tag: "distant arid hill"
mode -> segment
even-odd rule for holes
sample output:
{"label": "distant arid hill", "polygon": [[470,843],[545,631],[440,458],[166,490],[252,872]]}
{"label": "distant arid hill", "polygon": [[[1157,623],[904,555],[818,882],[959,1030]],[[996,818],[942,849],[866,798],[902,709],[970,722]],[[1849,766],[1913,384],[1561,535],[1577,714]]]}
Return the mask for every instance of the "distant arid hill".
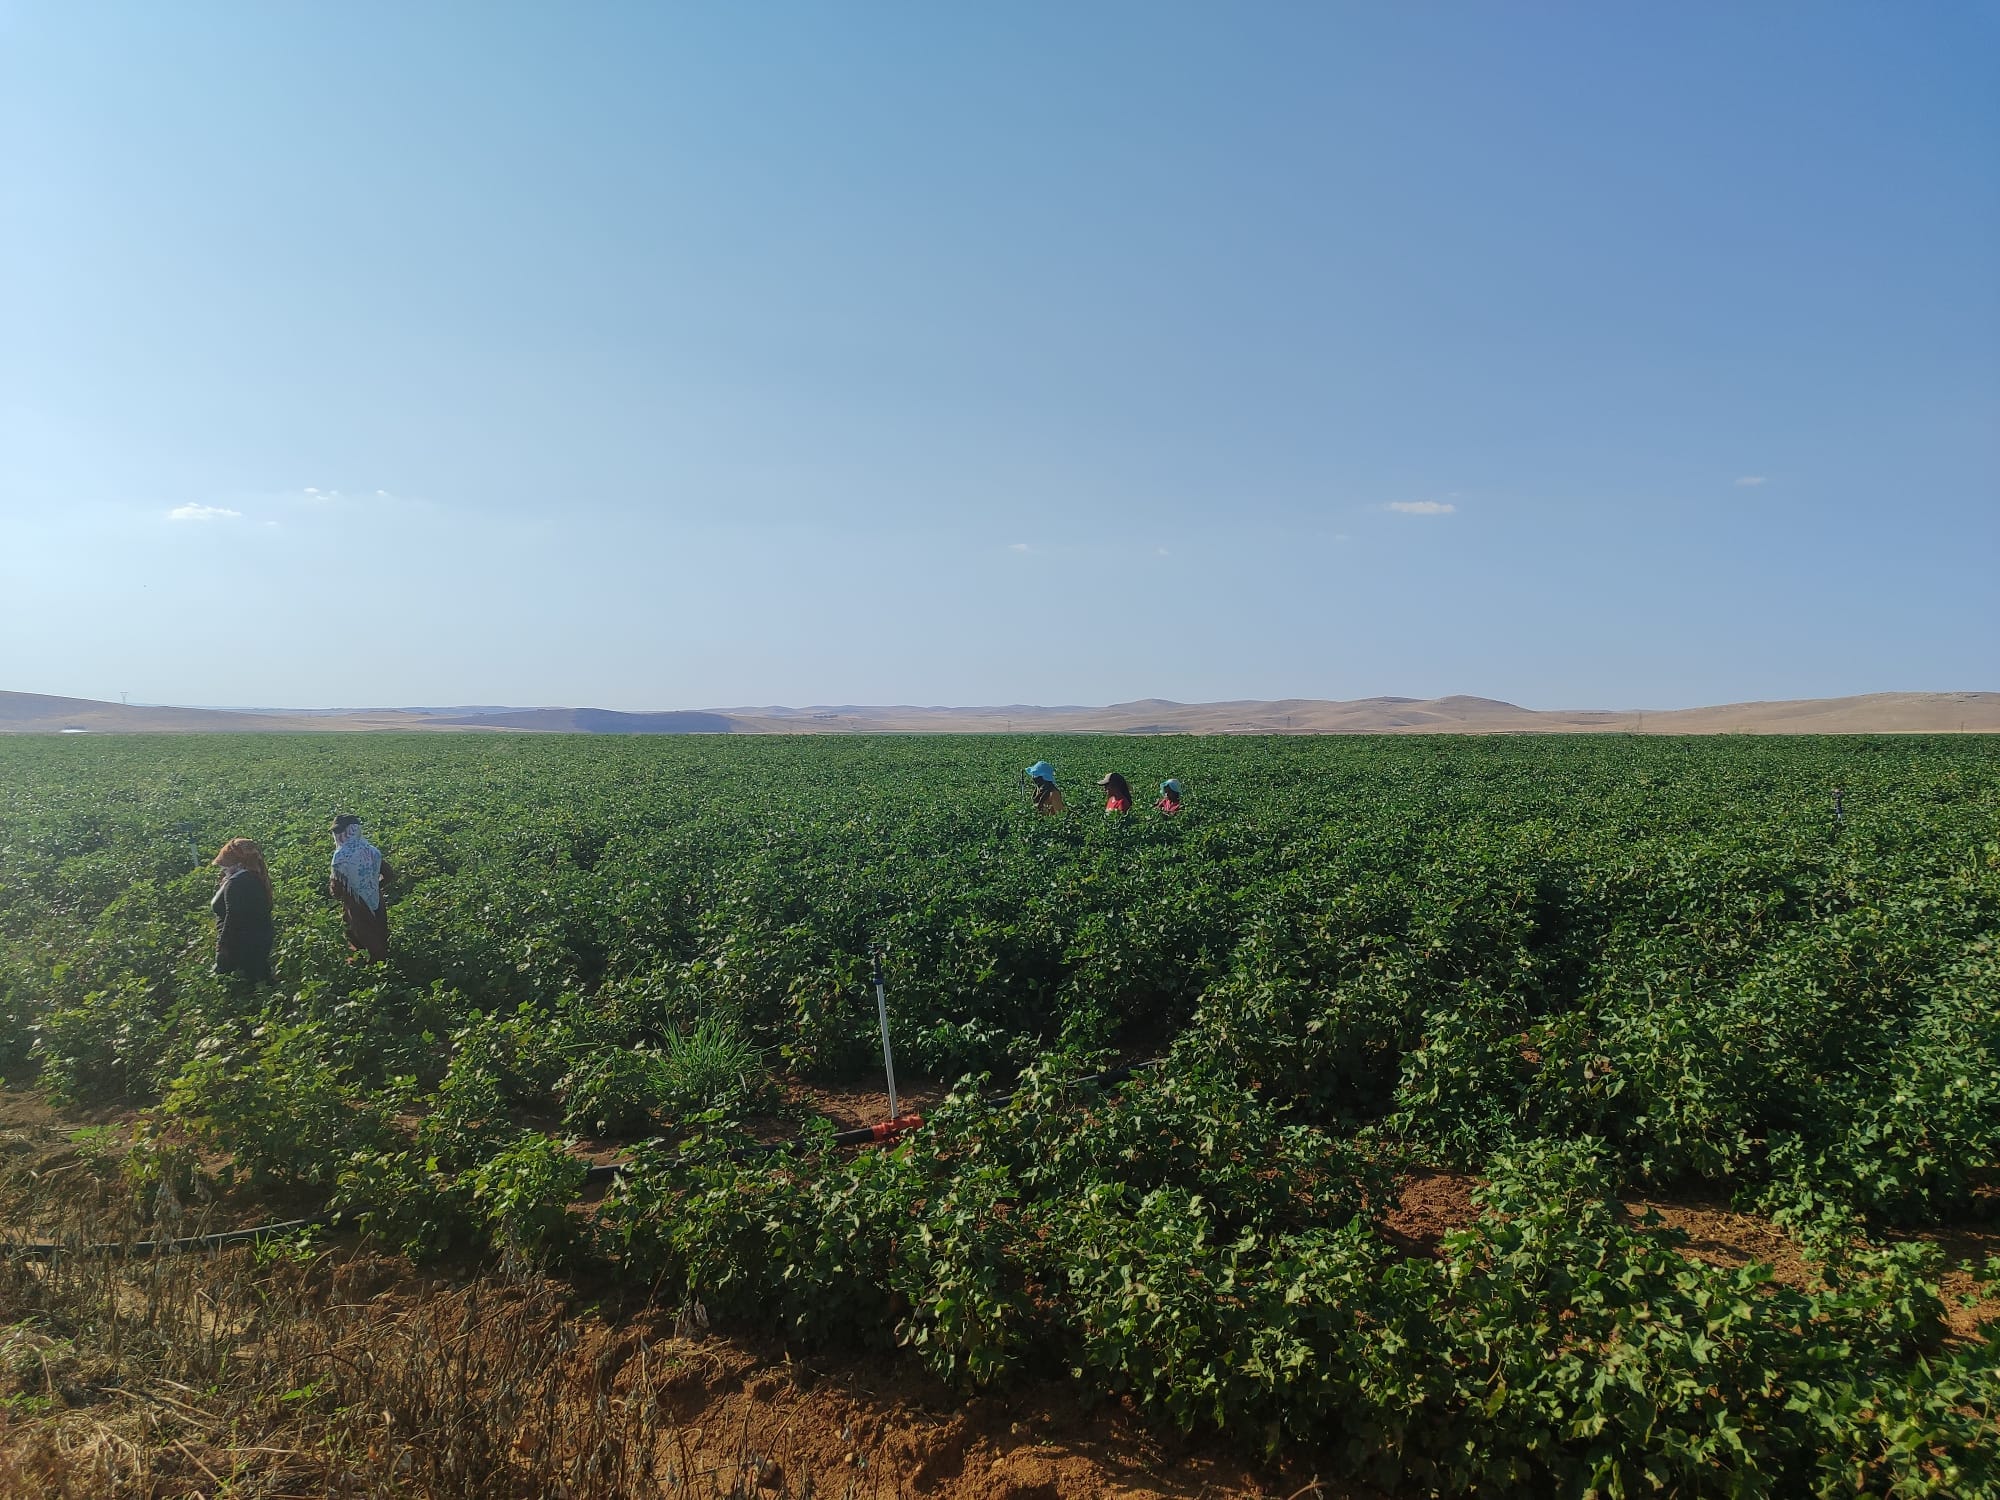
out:
{"label": "distant arid hill", "polygon": [[2000,732],[2000,692],[1878,694],[1836,699],[1776,701],[1673,710],[1532,710],[1496,700],[1461,695],[1428,700],[1388,697],[1341,701],[1302,699],[1191,704],[1149,699],[1102,708],[1015,706],[983,708],[855,707],[723,710],[741,732],[1063,732],[1090,733],[1468,733],[1637,732],[1662,734]]}
{"label": "distant arid hill", "polygon": [[1833,699],[1758,702],[1672,710],[1533,710],[1490,699],[1462,696],[1425,700],[1389,697],[1342,701],[1300,699],[1192,704],[1150,699],[1105,707],[1002,706],[998,707],[831,706],[799,709],[775,707],[633,713],[583,708],[406,708],[347,712],[227,710],[128,705],[0,691],[0,733],[154,733],[331,731],[552,732],[607,734],[753,733],[1112,733],[1116,734],[1541,733],[1751,734],[2000,732],[2000,692],[1888,693]]}
{"label": "distant arid hill", "polygon": [[426,727],[445,728],[500,729],[601,734],[669,734],[742,732],[739,725],[727,715],[698,711],[676,711],[635,713],[596,709],[546,709],[488,710],[472,714],[427,719]]}
{"label": "distant arid hill", "polygon": [[127,705],[81,699],[0,691],[0,733],[118,732],[196,733],[207,732],[258,732],[422,727],[423,720],[394,712],[386,714],[318,714]]}

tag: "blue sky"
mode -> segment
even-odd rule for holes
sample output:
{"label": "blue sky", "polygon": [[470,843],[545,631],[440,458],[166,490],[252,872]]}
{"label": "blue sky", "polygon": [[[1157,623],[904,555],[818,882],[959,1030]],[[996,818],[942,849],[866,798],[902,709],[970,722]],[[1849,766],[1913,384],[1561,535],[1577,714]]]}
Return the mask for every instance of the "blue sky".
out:
{"label": "blue sky", "polygon": [[294,705],[516,702],[647,708],[817,702],[1052,702],[1473,692],[1538,706],[1658,706],[1883,690],[2000,688],[2000,90],[2000,8],[1990,4],[1421,5],[117,6],[0,2],[0,688],[165,702]]}

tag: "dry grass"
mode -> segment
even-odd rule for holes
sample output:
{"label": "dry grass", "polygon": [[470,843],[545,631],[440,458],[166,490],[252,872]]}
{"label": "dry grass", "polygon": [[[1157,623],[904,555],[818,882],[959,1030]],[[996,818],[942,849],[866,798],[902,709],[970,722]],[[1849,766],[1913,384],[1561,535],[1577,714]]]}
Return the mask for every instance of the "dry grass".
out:
{"label": "dry grass", "polygon": [[[458,1500],[827,1494],[782,1452],[682,1428],[668,1411],[674,1390],[699,1377],[700,1350],[631,1332],[615,1337],[564,1288],[520,1268],[457,1286],[416,1279],[403,1262],[352,1248],[326,1252],[297,1245],[136,1260],[63,1254],[46,1261],[0,1258],[0,1494],[27,1500],[176,1500],[180,1497],[397,1496]],[[0,1184],[5,1223],[19,1225],[31,1197],[43,1222],[66,1211],[63,1234],[96,1241],[144,1238],[136,1202],[114,1181],[67,1195],[61,1211],[19,1173]],[[853,1497],[900,1494],[900,1483],[860,1464],[844,1488]]]}

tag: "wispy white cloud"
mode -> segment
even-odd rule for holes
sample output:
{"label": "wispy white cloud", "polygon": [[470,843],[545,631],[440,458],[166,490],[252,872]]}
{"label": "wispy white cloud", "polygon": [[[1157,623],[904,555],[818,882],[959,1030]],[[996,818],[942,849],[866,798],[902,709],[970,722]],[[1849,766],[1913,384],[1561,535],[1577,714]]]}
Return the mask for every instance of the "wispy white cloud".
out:
{"label": "wispy white cloud", "polygon": [[1429,516],[1455,514],[1456,507],[1452,503],[1430,500],[1389,502],[1385,508],[1393,512],[1410,515]]}
{"label": "wispy white cloud", "polygon": [[293,502],[313,506],[348,506],[386,503],[400,505],[419,503],[385,489],[348,491],[314,486],[306,486],[286,492],[285,498]]}
{"label": "wispy white cloud", "polygon": [[1752,487],[1761,486],[1769,482],[1767,476],[1755,475],[1739,476],[1734,482],[1737,487]]}
{"label": "wispy white cloud", "polygon": [[1157,546],[1155,549],[1155,555],[1161,557],[1166,557],[1170,555],[1169,549],[1164,546]]}
{"label": "wispy white cloud", "polygon": [[1018,542],[1009,545],[1007,550],[1017,553],[1029,553],[1032,549],[1029,543],[1022,542]]}
{"label": "wispy white cloud", "polygon": [[190,503],[175,507],[167,513],[167,519],[176,522],[208,522],[241,518],[241,512],[230,508]]}

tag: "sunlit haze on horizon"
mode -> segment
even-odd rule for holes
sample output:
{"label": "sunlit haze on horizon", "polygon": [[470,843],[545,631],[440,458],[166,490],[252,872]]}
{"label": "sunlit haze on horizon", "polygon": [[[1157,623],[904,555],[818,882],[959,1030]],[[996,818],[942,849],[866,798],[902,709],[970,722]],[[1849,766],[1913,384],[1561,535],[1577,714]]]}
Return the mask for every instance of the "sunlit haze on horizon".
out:
{"label": "sunlit haze on horizon", "polygon": [[1653,707],[1884,691],[2000,688],[2000,7],[1383,5],[172,6],[0,3],[0,689],[153,702],[289,706],[509,703],[640,709],[787,703],[1047,703],[1476,693],[1538,707]]}

